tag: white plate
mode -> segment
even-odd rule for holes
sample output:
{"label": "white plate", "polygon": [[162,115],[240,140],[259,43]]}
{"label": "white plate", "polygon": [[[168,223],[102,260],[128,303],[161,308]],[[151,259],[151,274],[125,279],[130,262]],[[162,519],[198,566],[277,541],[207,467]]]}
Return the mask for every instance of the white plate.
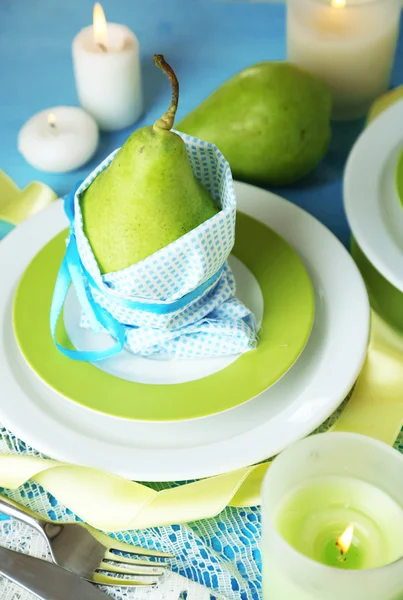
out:
{"label": "white plate", "polygon": [[24,270],[40,248],[65,226],[61,203],[57,203],[18,227],[0,245],[0,271],[2,279],[0,302],[1,333],[0,352],[1,387],[0,420],[16,434],[34,447],[51,456],[62,460],[104,469],[140,481],[166,481],[199,478],[218,474],[258,462],[276,454],[290,444],[312,432],[336,409],[351,389],[362,367],[368,343],[370,315],[367,295],[360,275],[352,259],[340,243],[325,227],[304,211],[279,197],[260,189],[237,182],[236,187],[239,209],[269,225],[295,247],[308,269],[315,289],[316,309],[314,328],[307,345],[299,360],[277,384],[256,398],[225,413],[182,423],[141,423],[114,418],[83,409],[52,392],[30,371],[20,354],[14,339],[11,322],[11,309],[14,290]]}
{"label": "white plate", "polygon": [[344,180],[344,204],[350,227],[358,244],[375,268],[391,283],[399,290],[403,292],[403,210],[396,189],[396,170],[399,154],[403,147],[403,101],[397,103],[383,113],[361,134],[352,150],[347,163]]}

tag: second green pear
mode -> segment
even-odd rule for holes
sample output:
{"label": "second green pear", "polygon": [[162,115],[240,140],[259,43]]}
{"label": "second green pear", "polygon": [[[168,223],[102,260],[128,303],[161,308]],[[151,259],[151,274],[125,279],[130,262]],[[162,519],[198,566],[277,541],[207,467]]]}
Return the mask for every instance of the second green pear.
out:
{"label": "second green pear", "polygon": [[316,167],[327,151],[331,136],[330,121],[332,101],[331,92],[327,85],[306,71],[290,63],[276,61],[259,63],[242,71],[228,80],[177,125],[178,130],[217,145],[230,164],[234,178],[262,185],[281,185],[290,184],[300,179]]}
{"label": "second green pear", "polygon": [[173,100],[169,111],[152,126],[141,128],[133,133],[118,152],[109,166],[98,175],[83,194],[81,205],[85,232],[102,273],[114,272],[135,264],[176,240],[216,214],[219,210],[209,193],[194,176],[183,139],[170,130],[173,124],[178,98],[178,87],[176,77],[161,55],[155,55],[156,64],[168,73],[173,84]]}

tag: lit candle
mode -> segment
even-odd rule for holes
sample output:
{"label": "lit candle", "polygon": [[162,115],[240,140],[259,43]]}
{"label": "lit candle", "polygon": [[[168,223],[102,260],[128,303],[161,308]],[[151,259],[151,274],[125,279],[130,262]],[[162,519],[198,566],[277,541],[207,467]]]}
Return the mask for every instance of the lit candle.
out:
{"label": "lit candle", "polygon": [[73,41],[73,56],[74,68],[77,90],[80,103],[97,121],[102,130],[117,130],[131,125],[138,120],[142,113],[143,107],[139,47],[138,39],[131,30],[123,25],[106,22],[101,5],[97,3],[94,7],[93,25],[81,30]]}
{"label": "lit candle", "polygon": [[28,120],[21,129],[18,136],[18,147],[23,156],[31,165],[40,170],[54,173],[67,172],[78,168],[90,160],[98,147],[99,135],[97,124],[92,117],[79,107],[66,107],[60,106],[41,111]]}
{"label": "lit candle", "polygon": [[269,470],[264,484],[262,509],[263,517],[263,600],[366,600],[403,600],[403,456],[386,445],[370,438],[348,433],[328,433],[312,436],[293,445],[276,458]]}
{"label": "lit candle", "polygon": [[385,92],[388,88],[399,30],[400,0],[288,0],[287,34],[288,60],[307,69],[327,82],[333,91],[334,103],[334,118],[342,120],[360,117],[366,113],[374,99]]}

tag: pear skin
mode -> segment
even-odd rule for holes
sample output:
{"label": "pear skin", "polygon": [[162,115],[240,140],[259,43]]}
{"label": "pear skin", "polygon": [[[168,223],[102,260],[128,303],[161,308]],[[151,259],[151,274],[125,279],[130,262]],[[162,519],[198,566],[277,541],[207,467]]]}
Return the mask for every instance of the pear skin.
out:
{"label": "pear skin", "polygon": [[169,75],[173,88],[173,96],[170,108],[153,126],[144,127],[134,132],[118,152],[109,166],[98,175],[83,194],[81,204],[85,232],[102,273],[114,272],[135,264],[176,240],[219,212],[219,208],[206,190],[194,176],[183,140],[172,131],[178,99],[178,86],[176,77],[161,55],[156,55],[155,62]]}
{"label": "pear skin", "polygon": [[229,163],[235,178],[260,185],[287,185],[299,180],[315,168],[324,156],[328,148],[331,137],[330,121],[332,98],[330,90],[326,84],[301,68],[286,62],[263,62],[247,68],[228,80],[177,125],[178,130],[217,145]]}

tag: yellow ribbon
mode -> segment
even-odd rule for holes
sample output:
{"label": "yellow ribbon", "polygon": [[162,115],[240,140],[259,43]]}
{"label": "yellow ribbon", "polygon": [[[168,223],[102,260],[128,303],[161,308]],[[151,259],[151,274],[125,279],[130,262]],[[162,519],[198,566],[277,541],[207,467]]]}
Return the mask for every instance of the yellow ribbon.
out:
{"label": "yellow ribbon", "polygon": [[54,191],[44,184],[39,182],[32,182],[22,190],[8,177],[4,171],[0,170],[0,219],[11,223],[17,225],[40,210],[46,207],[58,197]]}
{"label": "yellow ribbon", "polygon": [[[186,522],[216,516],[228,505],[238,507],[254,506],[260,504],[260,491],[263,479],[270,463],[265,463],[158,492],[144,485],[99,470],[67,464],[26,455],[16,455],[0,454],[0,486],[11,490],[16,489],[29,480],[34,480],[87,523],[108,532]],[[403,338],[389,328],[378,316],[374,314],[368,356],[364,367],[351,398],[333,429],[339,431],[351,431],[371,436],[391,445],[395,442],[403,424]],[[17,224],[38,210],[46,206],[57,197],[46,185],[34,182],[22,191],[0,170],[0,218]]]}
{"label": "yellow ribbon", "polygon": [[4,455],[0,456],[0,486],[14,490],[28,480],[35,481],[86,522],[94,527],[108,532],[187,522],[219,514],[228,504],[232,506],[247,506],[260,504],[260,485],[268,467],[268,463],[243,469],[157,492],[146,486],[96,469],[65,464],[55,461],[24,455]]}
{"label": "yellow ribbon", "polygon": [[356,432],[373,437],[390,445],[394,444],[403,426],[403,338],[393,330],[373,312],[371,340],[365,365],[349,402],[333,429],[335,431],[345,431]]}

